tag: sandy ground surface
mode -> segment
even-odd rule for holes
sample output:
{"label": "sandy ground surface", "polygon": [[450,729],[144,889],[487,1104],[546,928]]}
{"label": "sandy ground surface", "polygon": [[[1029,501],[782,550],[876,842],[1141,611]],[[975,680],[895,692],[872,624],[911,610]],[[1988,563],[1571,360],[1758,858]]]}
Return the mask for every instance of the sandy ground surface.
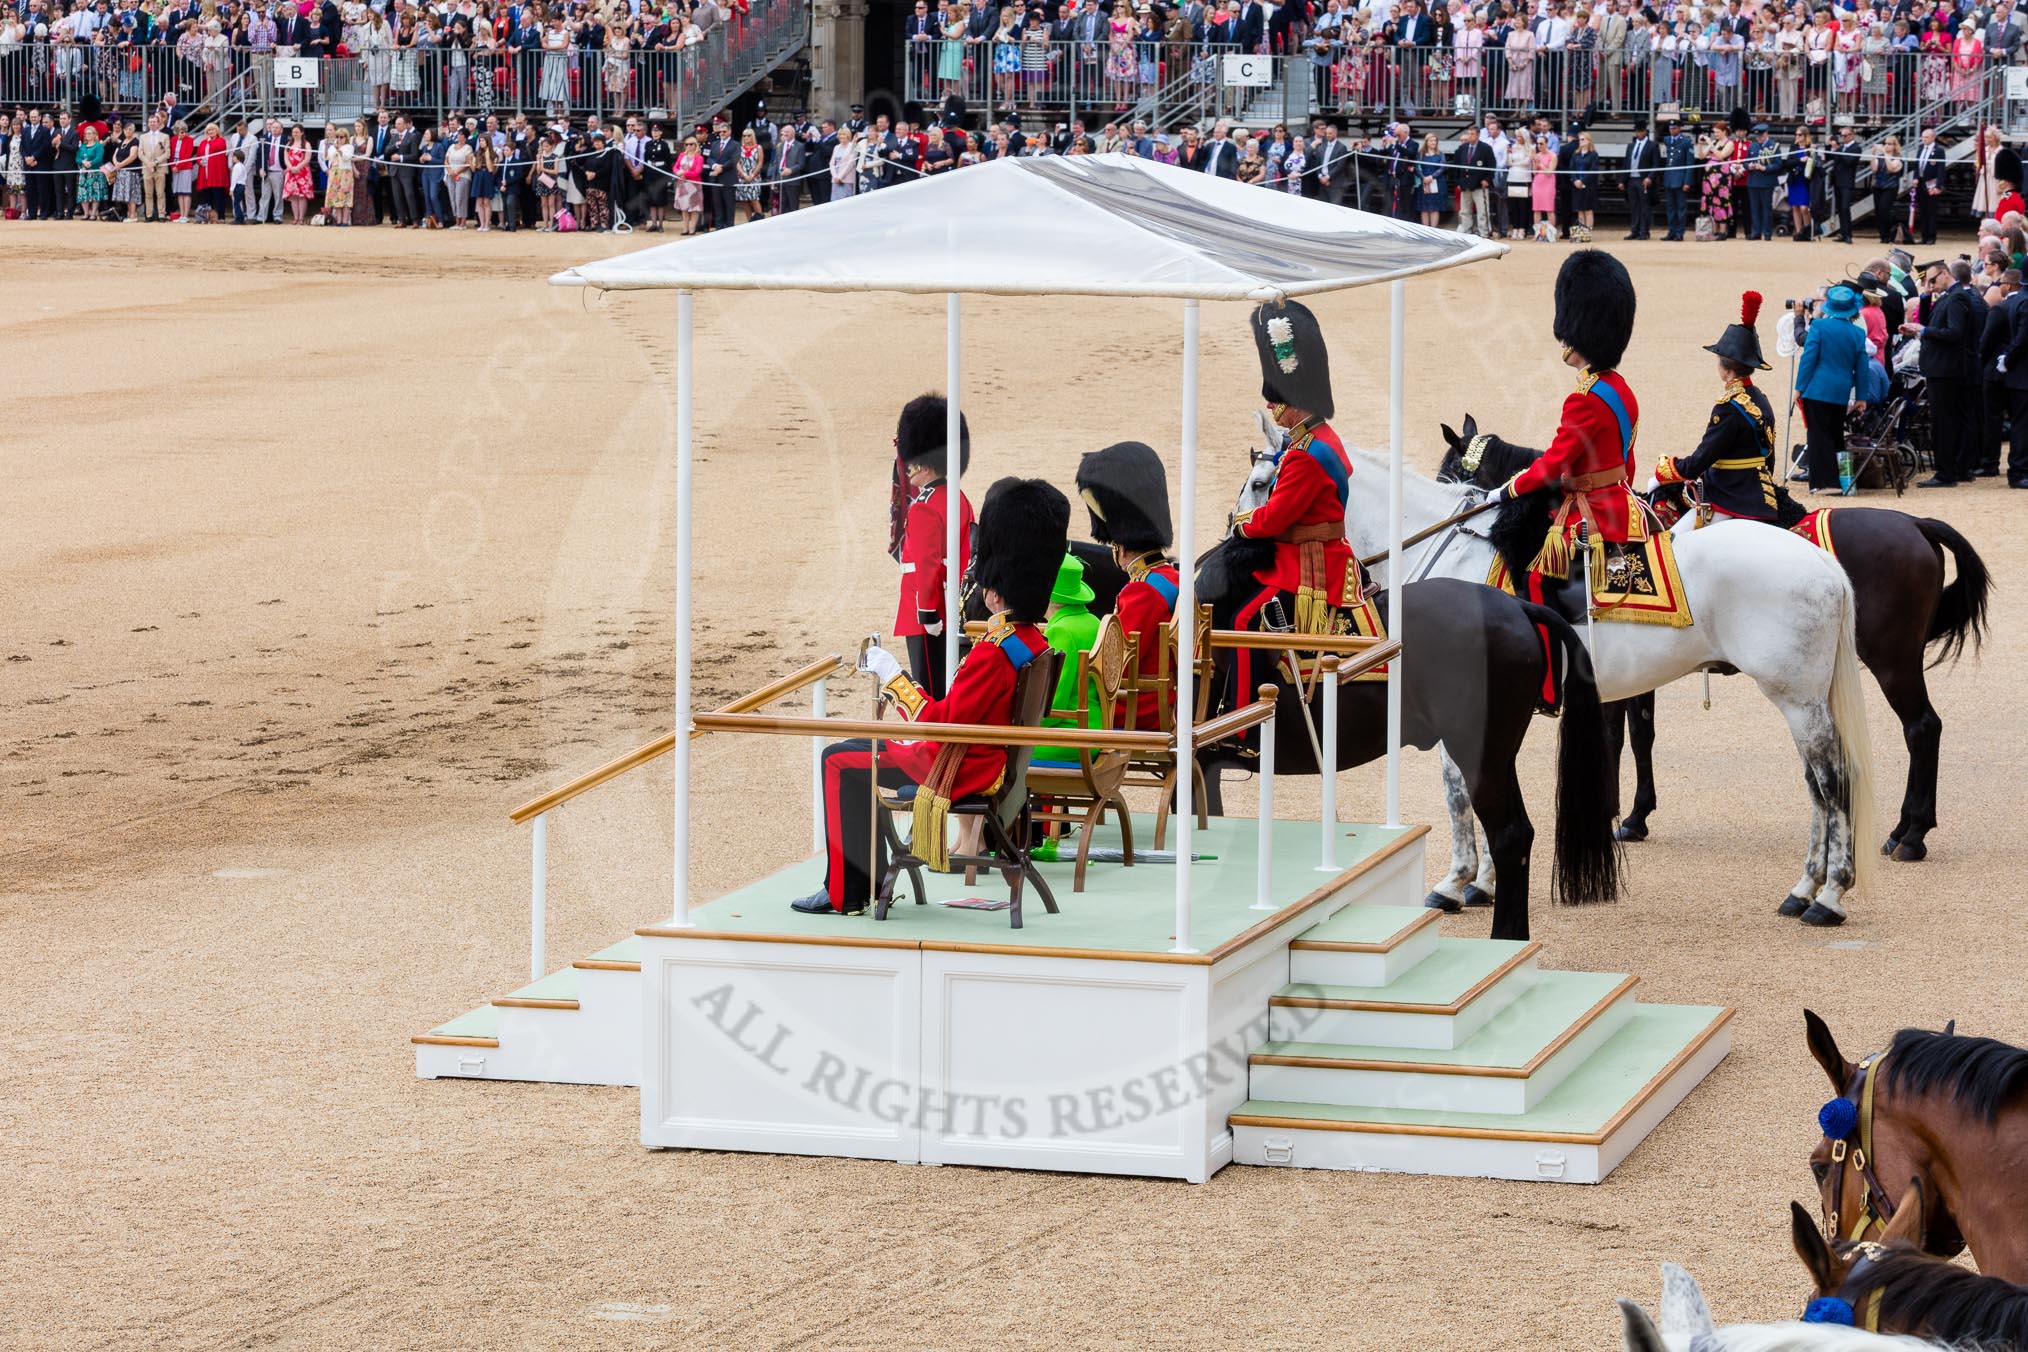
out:
{"label": "sandy ground surface", "polygon": [[[1941,826],[1929,864],[1889,867],[1834,936],[1778,923],[1771,910],[1799,869],[1807,820],[1800,774],[1775,711],[1735,681],[1702,713],[1693,681],[1663,695],[1662,813],[1615,911],[1556,912],[1538,898],[1536,929],[1554,966],[1640,973],[1647,997],[1738,1005],[1735,1052],[1605,1186],[1590,1189],[1230,1168],[1206,1185],[640,1149],[634,1091],[416,1081],[407,1037],[518,985],[525,970],[527,843],[508,807],[665,729],[670,676],[673,297],[592,297],[541,285],[548,271],[613,247],[596,239],[14,226],[0,231],[0,459],[8,494],[0,567],[0,943],[10,966],[0,1032],[0,1342],[17,1346],[530,1346],[1212,1344],[1488,1349],[1613,1346],[1613,1295],[1655,1296],[1659,1260],[1687,1263],[1726,1319],[1786,1317],[1804,1295],[1785,1235],[1825,1088],[1800,1039],[1807,1001],[1856,1049],[1912,1022],[2028,1040],[2019,895],[2023,641],[2021,499],[1990,483],[1908,504],[1949,518],[1980,546],[1998,579],[1994,642],[1935,686],[1947,730]],[[699,696],[730,695],[892,622],[895,575],[882,553],[893,410],[942,379],[941,301],[750,296],[700,301]],[[1078,454],[1126,436],[1174,447],[1180,316],[1169,305],[981,300],[969,306],[966,358],[979,473],[1042,472],[1067,485]],[[1410,451],[1427,469],[1462,414],[1539,445],[1569,384],[1547,332],[1556,248],[1527,245],[1505,260],[1412,286]],[[1747,281],[1777,300],[1864,261],[1865,249],[1627,245],[1643,308],[1626,371],[1643,404],[1643,449],[1689,448],[1713,393],[1704,353]],[[552,837],[552,960],[593,952],[667,909],[670,778],[658,765],[559,813]],[[700,743],[700,889],[743,883],[800,851],[806,817],[800,742]],[[1208,306],[1203,423],[1212,482],[1238,481],[1256,380],[1241,307]],[[1347,440],[1385,438],[1384,291],[1323,301]],[[1882,819],[1891,822],[1906,755],[1869,680]],[[1409,820],[1441,820],[1433,758],[1410,757]],[[1549,822],[1550,728],[1526,748],[1538,826]],[[1374,767],[1346,774],[1346,815],[1377,814],[1381,777]],[[1214,531],[1228,502],[1207,490],[1198,527]],[[1315,804],[1314,785],[1288,786],[1285,812]]]}

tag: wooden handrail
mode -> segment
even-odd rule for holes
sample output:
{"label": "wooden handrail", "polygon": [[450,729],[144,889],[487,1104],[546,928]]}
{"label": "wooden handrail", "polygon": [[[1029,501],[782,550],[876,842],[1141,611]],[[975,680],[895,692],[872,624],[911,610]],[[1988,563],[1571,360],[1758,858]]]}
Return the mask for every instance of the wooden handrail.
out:
{"label": "wooden handrail", "polygon": [[743,713],[709,713],[697,715],[694,721],[700,731],[802,736],[863,737],[884,740],[919,740],[970,745],[1011,747],[1034,746],[1063,746],[1105,750],[1151,751],[1169,749],[1170,739],[1160,732],[1135,732],[1068,727],[1038,728],[935,722],[915,723],[778,716]]}
{"label": "wooden handrail", "polygon": [[1341,660],[1337,667],[1337,675],[1341,681],[1349,681],[1401,655],[1402,645],[1398,639],[1389,638],[1377,642],[1374,646],[1349,660]]}
{"label": "wooden handrail", "polygon": [[1357,635],[1334,636],[1317,634],[1214,630],[1210,634],[1211,647],[1221,649],[1248,649],[1348,655],[1363,653],[1374,646],[1391,640]]}
{"label": "wooden handrail", "polygon": [[1193,730],[1193,748],[1199,748],[1265,722],[1275,714],[1276,708],[1273,686],[1263,686],[1260,700],[1208,721]]}
{"label": "wooden handrail", "polygon": [[[673,733],[665,735],[515,809],[509,814],[512,821],[522,823],[542,814],[579,795],[671,751],[675,743]],[[753,710],[839,672],[842,666],[842,657],[833,653],[721,707],[720,713],[743,713]],[[690,733],[693,740],[702,735],[706,729],[696,728]]]}

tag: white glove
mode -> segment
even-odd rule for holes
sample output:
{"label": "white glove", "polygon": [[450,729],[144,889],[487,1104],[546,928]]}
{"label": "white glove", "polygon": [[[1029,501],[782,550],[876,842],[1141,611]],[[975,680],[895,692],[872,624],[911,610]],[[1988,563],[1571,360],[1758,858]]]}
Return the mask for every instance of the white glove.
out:
{"label": "white glove", "polygon": [[882,647],[874,646],[866,649],[861,655],[858,670],[874,674],[883,686],[901,675],[901,668],[897,659]]}
{"label": "white glove", "polygon": [[1651,475],[1647,481],[1643,489],[1643,495],[1652,496],[1660,486],[1659,478]]}
{"label": "white glove", "polygon": [[1503,485],[1493,489],[1487,494],[1486,501],[1488,505],[1499,503],[1507,499],[1507,487]]}

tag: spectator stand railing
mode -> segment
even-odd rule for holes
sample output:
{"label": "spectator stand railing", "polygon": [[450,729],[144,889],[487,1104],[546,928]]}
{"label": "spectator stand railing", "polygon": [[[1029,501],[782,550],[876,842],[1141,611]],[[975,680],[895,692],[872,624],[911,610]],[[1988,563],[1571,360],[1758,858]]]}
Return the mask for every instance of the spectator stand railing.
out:
{"label": "spectator stand railing", "polygon": [[[974,42],[936,37],[904,41],[902,96],[931,112],[954,93],[974,111],[998,110],[1011,104],[1033,130],[1037,124],[1082,119],[1091,133],[1107,122],[1146,120],[1152,133],[1168,133],[1181,120],[1199,121],[1213,114],[1218,95],[1220,59],[1235,48],[1157,41],[1132,42],[1116,48],[1105,42],[1048,41],[1040,44],[998,43],[989,38]],[[1016,70],[1003,69],[1010,61],[1026,63]]]}
{"label": "spectator stand railing", "polygon": [[26,44],[0,57],[0,106],[75,108],[86,94],[96,94],[108,116],[145,117],[174,92],[180,117],[210,121],[260,115],[316,126],[348,122],[384,108],[440,124],[453,114],[614,119],[634,112],[679,126],[707,119],[807,46],[811,31],[807,4],[766,4],[714,27],[701,43],[679,49],[615,52],[575,48],[561,55],[560,79],[544,84],[544,52],[425,47],[320,59],[316,88],[276,89],[271,49],[228,48],[212,59],[192,58],[167,43],[103,49],[86,44]]}

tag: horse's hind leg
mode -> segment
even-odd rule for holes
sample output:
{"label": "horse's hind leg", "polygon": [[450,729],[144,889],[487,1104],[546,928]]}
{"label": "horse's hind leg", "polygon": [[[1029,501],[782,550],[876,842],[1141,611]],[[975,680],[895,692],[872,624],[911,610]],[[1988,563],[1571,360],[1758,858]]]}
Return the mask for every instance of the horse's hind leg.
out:
{"label": "horse's hind leg", "polygon": [[1526,810],[1516,770],[1511,762],[1502,767],[1481,766],[1472,786],[1472,804],[1486,827],[1488,847],[1497,864],[1498,882],[1494,896],[1491,938],[1523,941],[1529,937],[1529,868],[1534,832]]}
{"label": "horse's hind leg", "polygon": [[1479,868],[1479,854],[1477,844],[1477,823],[1463,774],[1445,747],[1440,754],[1446,806],[1451,828],[1451,862],[1449,871],[1425,898],[1425,906],[1453,913],[1459,911],[1466,902]]}
{"label": "horse's hind leg", "polygon": [[1910,759],[1899,821],[1881,851],[1900,862],[1918,861],[1926,857],[1926,834],[1936,826],[1936,805],[1942,723],[1928,695],[1921,653],[1919,648],[1910,659],[1883,662],[1873,669],[1884,695],[1901,723]]}
{"label": "horse's hind leg", "polygon": [[1853,872],[1849,807],[1841,790],[1842,751],[1828,705],[1822,702],[1791,702],[1767,692],[1784,713],[1803,763],[1812,805],[1810,843],[1804,874],[1778,908],[1780,915],[1812,917],[1810,924],[1837,924],[1846,915],[1840,899],[1851,884]]}
{"label": "horse's hind leg", "polygon": [[1493,906],[1497,892],[1498,868],[1490,837],[1481,822],[1479,826],[1478,871],[1473,883],[1464,889],[1465,904],[1469,907]]}
{"label": "horse's hind leg", "polygon": [[1648,818],[1657,807],[1653,752],[1656,738],[1655,693],[1650,692],[1618,703],[1624,708],[1628,735],[1634,755],[1636,786],[1632,811],[1621,820],[1616,835],[1621,842],[1637,842],[1649,838]]}

